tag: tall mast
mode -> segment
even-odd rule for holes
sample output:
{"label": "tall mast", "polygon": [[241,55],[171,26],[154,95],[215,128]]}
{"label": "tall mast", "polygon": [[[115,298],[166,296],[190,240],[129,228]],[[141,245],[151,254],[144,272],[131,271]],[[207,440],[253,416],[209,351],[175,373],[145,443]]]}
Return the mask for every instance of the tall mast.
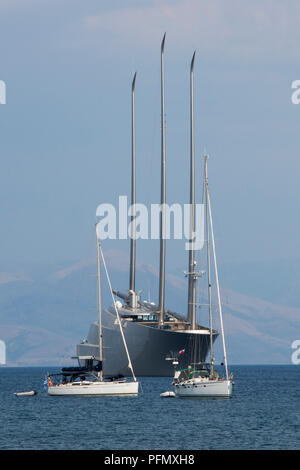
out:
{"label": "tall mast", "polygon": [[98,237],[97,232],[97,226],[98,224],[96,222],[95,227],[96,235],[97,257],[97,288],[98,310],[98,330],[99,352],[99,359],[101,363],[101,370],[98,374],[99,378],[102,380],[103,375],[102,370],[103,352],[102,354],[102,317],[101,296],[101,278],[100,257],[100,250]]}
{"label": "tall mast", "polygon": [[195,309],[196,295],[196,278],[195,269],[194,246],[195,218],[195,169],[194,146],[194,66],[195,52],[194,52],[191,63],[190,70],[190,241],[189,260],[188,283],[188,311],[187,320],[190,324],[190,327],[193,331],[196,327],[196,313]]}
{"label": "tall mast", "polygon": [[165,32],[161,45],[161,200],[160,223],[160,264],[159,287],[159,304],[158,308],[159,322],[159,326],[163,325],[164,308],[165,298],[165,215],[166,193],[166,156],[165,133],[165,99],[164,59],[164,49],[166,33]]}
{"label": "tall mast", "polygon": [[204,169],[205,179],[205,192],[206,198],[205,196],[206,204],[206,226],[207,248],[207,266],[208,288],[208,293],[209,315],[210,342],[210,377],[213,377],[213,365],[214,361],[213,350],[213,341],[212,318],[212,304],[211,281],[211,276],[210,253],[210,231],[209,214],[208,191],[208,180],[207,165],[207,161],[208,157],[205,155],[205,165]]}
{"label": "tall mast", "polygon": [[136,213],[135,209],[136,201],[136,174],[135,151],[135,88],[136,74],[135,72],[132,83],[131,100],[131,109],[132,133],[131,137],[132,143],[131,186],[131,208],[132,212],[131,219],[131,234],[130,257],[130,269],[129,292],[130,304],[134,309],[136,306],[135,283],[136,248]]}
{"label": "tall mast", "polygon": [[132,363],[130,357],[126,341],[122,325],[122,322],[119,314],[117,305],[114,296],[111,284],[110,278],[108,272],[107,267],[103,253],[101,246],[99,244],[99,250],[103,263],[103,265],[107,279],[108,284],[109,288],[112,298],[115,311],[122,339],[127,357],[128,361],[128,368],[131,370],[132,376],[135,382],[136,382],[136,377],[134,372]]}
{"label": "tall mast", "polygon": [[225,340],[223,320],[222,307],[220,292],[218,272],[217,262],[216,257],[216,253],[214,235],[212,216],[210,198],[209,189],[207,185],[207,200],[209,213],[210,223],[211,234],[213,254],[214,265],[216,280],[217,295],[218,301],[218,305],[220,321],[222,339],[224,358],[224,362],[226,374],[226,378],[228,381],[228,369],[227,356]]}

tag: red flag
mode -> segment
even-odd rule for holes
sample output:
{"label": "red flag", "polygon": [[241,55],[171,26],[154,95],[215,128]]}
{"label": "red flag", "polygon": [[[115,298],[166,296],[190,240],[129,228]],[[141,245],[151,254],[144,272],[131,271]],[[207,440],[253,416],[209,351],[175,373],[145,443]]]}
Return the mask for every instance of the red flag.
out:
{"label": "red flag", "polygon": [[179,354],[184,354],[185,353],[185,349],[181,350],[180,349]]}

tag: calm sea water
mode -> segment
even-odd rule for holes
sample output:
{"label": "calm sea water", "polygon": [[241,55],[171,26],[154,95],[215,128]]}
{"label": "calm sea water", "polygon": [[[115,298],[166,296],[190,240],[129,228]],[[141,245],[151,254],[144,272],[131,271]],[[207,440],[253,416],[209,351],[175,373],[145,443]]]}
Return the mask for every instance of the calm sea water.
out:
{"label": "calm sea water", "polygon": [[[134,449],[155,450],[230,449],[300,449],[300,366],[231,366],[235,382],[233,398],[229,400],[219,399],[160,399],[160,393],[170,389],[171,378],[141,378],[142,393],[137,397],[49,397],[43,387],[45,373],[59,371],[53,368],[0,368],[0,412],[1,416],[0,449],[81,449],[130,450]],[[34,389],[39,393],[33,397],[15,397],[13,392]]]}

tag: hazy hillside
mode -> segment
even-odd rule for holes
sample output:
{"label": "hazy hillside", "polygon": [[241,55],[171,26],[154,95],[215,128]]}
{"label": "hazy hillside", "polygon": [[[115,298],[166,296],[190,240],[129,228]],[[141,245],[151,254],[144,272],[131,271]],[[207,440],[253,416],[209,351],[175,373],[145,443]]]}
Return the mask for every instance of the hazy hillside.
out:
{"label": "hazy hillside", "polygon": [[[94,260],[84,260],[50,272],[41,271],[30,275],[7,273],[0,273],[0,338],[7,342],[7,365],[58,365],[70,363],[70,356],[74,355],[76,343],[87,335],[90,323],[97,318],[96,307],[96,268]],[[287,274],[282,281],[282,289],[271,280],[271,271],[275,280],[280,267],[258,271],[258,278],[254,283],[250,270],[243,270],[240,265],[236,270],[225,267],[221,269],[227,288],[222,290],[225,327],[229,358],[232,363],[290,363],[292,341],[300,337],[300,308],[297,308],[298,298],[293,288],[297,283],[289,285]],[[166,305],[170,310],[185,313],[187,299],[185,278],[176,274],[167,275],[166,292]],[[128,287],[128,256],[122,252],[111,251],[106,254],[113,286],[124,293]],[[149,265],[137,264],[137,289],[143,289],[143,297],[156,302],[158,279],[156,269]],[[198,313],[200,324],[208,325],[206,307],[202,307]],[[205,303],[205,279],[200,282],[201,297],[199,303]],[[103,302],[106,306],[111,300],[107,287],[104,287]],[[274,301],[263,300],[256,294],[262,291],[266,300],[270,296],[273,285]],[[265,273],[270,273],[264,283],[270,287],[264,290],[261,281]],[[217,359],[221,360],[220,339],[217,343]],[[287,304],[297,307],[283,306],[284,298],[289,293]],[[236,291],[249,293],[252,289],[252,295],[245,295]]]}
{"label": "hazy hillside", "polygon": [[300,307],[300,258],[290,258],[282,260],[257,261],[229,264],[223,265],[220,270],[224,287],[231,288],[246,295],[253,296],[270,301],[276,304],[287,305],[293,307]]}

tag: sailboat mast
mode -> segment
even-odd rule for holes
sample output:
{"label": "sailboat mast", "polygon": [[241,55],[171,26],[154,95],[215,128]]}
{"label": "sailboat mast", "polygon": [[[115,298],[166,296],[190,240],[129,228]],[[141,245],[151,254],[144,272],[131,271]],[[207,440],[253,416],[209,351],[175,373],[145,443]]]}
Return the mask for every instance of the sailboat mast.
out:
{"label": "sailboat mast", "polygon": [[207,266],[208,288],[208,293],[209,315],[209,319],[210,341],[210,377],[213,377],[213,365],[214,361],[213,348],[213,341],[212,318],[212,304],[211,281],[211,274],[210,251],[210,230],[209,215],[208,192],[208,182],[207,161],[208,157],[205,155],[205,162],[204,171],[205,183],[206,205],[206,227],[207,249]]}
{"label": "sailboat mast", "polygon": [[214,236],[212,216],[210,198],[209,189],[207,185],[207,200],[209,213],[210,223],[211,234],[213,254],[215,274],[216,278],[216,285],[217,291],[218,305],[220,320],[221,332],[224,357],[224,362],[226,374],[226,378],[228,381],[228,369],[227,356],[225,340],[223,320],[222,306],[221,301],[219,282],[218,270],[216,257],[216,253]]}
{"label": "sailboat mast", "polygon": [[196,327],[196,312],[195,308],[196,298],[196,282],[195,269],[194,246],[195,218],[195,169],[194,146],[194,66],[195,52],[194,52],[191,63],[190,70],[190,241],[189,260],[188,283],[188,312],[187,319],[190,324],[190,327],[193,331]]}
{"label": "sailboat mast", "polygon": [[131,208],[132,212],[131,219],[131,234],[130,257],[130,275],[129,286],[131,303],[131,307],[136,307],[135,296],[135,276],[136,254],[136,214],[135,210],[136,202],[136,170],[135,147],[135,88],[136,74],[135,72],[132,83],[131,100],[131,110],[132,130],[132,149],[131,182]]}
{"label": "sailboat mast", "polygon": [[166,193],[166,156],[165,133],[165,88],[164,65],[164,50],[166,33],[164,36],[161,45],[161,200],[160,223],[160,263],[159,286],[159,304],[158,309],[159,321],[159,325],[162,326],[164,321],[165,288],[165,215]]}
{"label": "sailboat mast", "polygon": [[99,245],[99,250],[103,263],[103,265],[107,279],[108,284],[109,288],[112,298],[115,311],[122,339],[127,357],[128,361],[128,366],[131,371],[133,379],[136,383],[136,377],[134,372],[132,363],[130,357],[123,329],[121,320],[116,303],[113,292],[110,279],[108,272],[106,263],[103,252],[101,247]]}
{"label": "sailboat mast", "polygon": [[97,288],[98,310],[98,330],[99,352],[99,358],[101,365],[101,371],[97,373],[101,381],[103,376],[102,369],[103,354],[102,351],[103,347],[102,346],[102,316],[101,295],[101,277],[100,256],[100,250],[98,237],[97,232],[97,223],[95,226],[96,235],[97,257]]}

